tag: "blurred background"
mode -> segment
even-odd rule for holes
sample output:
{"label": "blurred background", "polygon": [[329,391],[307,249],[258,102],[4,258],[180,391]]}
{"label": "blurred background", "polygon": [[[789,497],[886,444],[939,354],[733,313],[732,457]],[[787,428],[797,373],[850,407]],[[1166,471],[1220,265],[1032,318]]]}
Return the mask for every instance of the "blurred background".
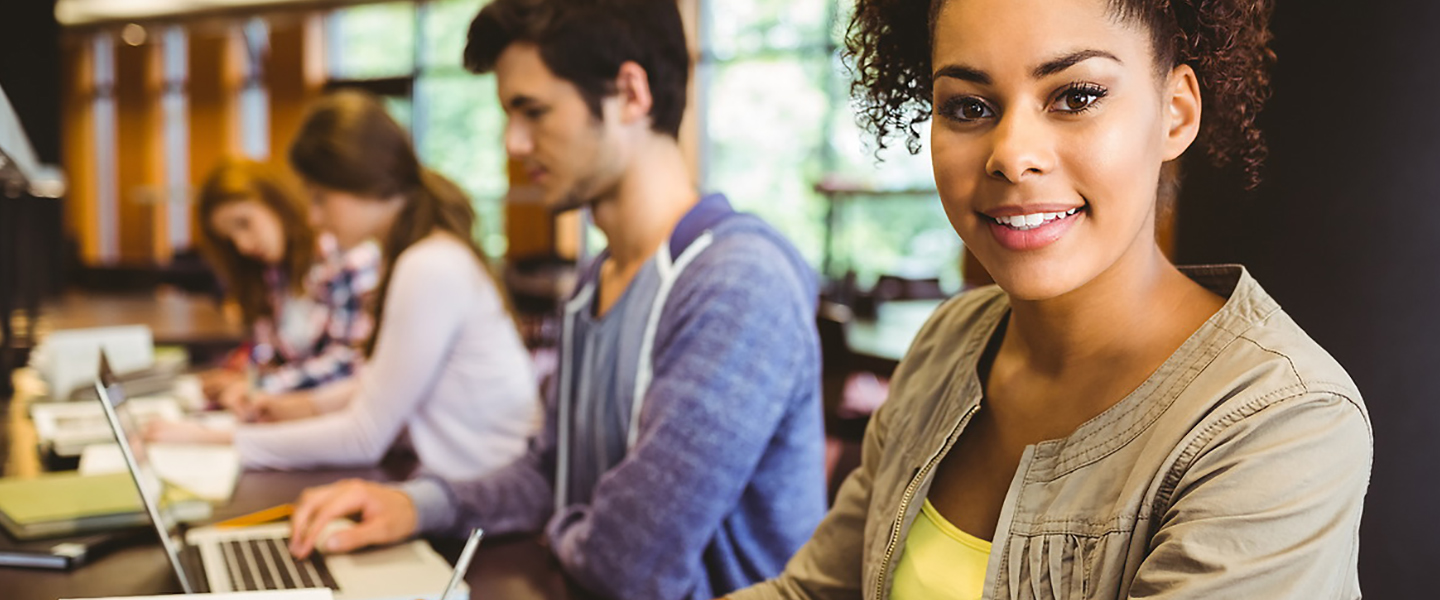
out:
{"label": "blurred background", "polygon": [[[53,48],[25,50],[53,54],[42,76],[37,64],[26,84],[49,80],[51,89],[34,120],[49,123],[45,162],[62,164],[69,182],[64,211],[65,250],[85,283],[107,278],[102,271],[186,268],[192,233],[188,207],[199,181],[222,155],[239,154],[285,166],[285,151],[307,104],[329,88],[360,87],[384,97],[393,115],[410,129],[423,160],[469,190],[482,221],[477,236],[492,256],[516,260],[574,251],[573,226],[551,223],[512,188],[500,137],[504,117],[495,97],[493,76],[471,76],[460,65],[467,27],[484,0],[364,3],[258,0],[23,0],[37,27],[54,29]],[[883,274],[940,279],[948,290],[959,289],[959,246],[931,192],[929,157],[893,150],[878,162],[854,122],[838,52],[848,7],[835,0],[740,0],[721,2],[684,1],[696,67],[685,142],[702,189],[726,192],[741,209],[757,212],[786,233],[816,267],[838,276],[850,270],[867,286]],[[6,89],[14,97],[22,86],[7,81]],[[52,8],[60,23],[43,23]],[[895,196],[887,203],[867,196]]]}
{"label": "blurred background", "polygon": [[[215,294],[213,280],[191,248],[190,203],[199,180],[222,155],[242,154],[283,166],[285,149],[307,103],[337,85],[362,87],[384,97],[394,115],[410,128],[424,161],[468,189],[482,218],[475,236],[504,266],[519,306],[541,316],[564,291],[565,271],[597,242],[575,215],[556,219],[529,201],[523,181],[505,163],[493,77],[469,75],[459,65],[466,28],[484,0],[445,0],[370,3],[314,0],[7,0],[0,9],[0,83],[34,151],[20,159],[7,146],[0,176],[22,164],[31,184],[0,184],[0,263],[1,367],[18,365],[39,321],[59,327],[85,299],[105,294]],[[1335,0],[1279,1],[1275,17],[1275,95],[1262,119],[1272,151],[1260,189],[1244,192],[1235,175],[1189,159],[1178,209],[1162,227],[1163,246],[1181,263],[1243,262],[1300,324],[1347,367],[1365,395],[1375,426],[1376,462],[1362,533],[1361,576],[1368,598],[1434,598],[1430,573],[1440,561],[1433,507],[1440,501],[1440,402],[1428,376],[1440,361],[1440,125],[1434,105],[1440,90],[1440,2],[1397,0],[1376,5]],[[985,278],[977,268],[964,268],[963,252],[934,196],[927,152],[886,151],[880,163],[855,124],[838,50],[850,3],[843,0],[681,0],[696,66],[682,139],[702,189],[726,192],[738,207],[759,213],[791,238],[827,282],[827,296],[846,308],[832,320],[862,319],[887,300],[938,299]],[[539,318],[526,336],[543,346],[548,331]]]}

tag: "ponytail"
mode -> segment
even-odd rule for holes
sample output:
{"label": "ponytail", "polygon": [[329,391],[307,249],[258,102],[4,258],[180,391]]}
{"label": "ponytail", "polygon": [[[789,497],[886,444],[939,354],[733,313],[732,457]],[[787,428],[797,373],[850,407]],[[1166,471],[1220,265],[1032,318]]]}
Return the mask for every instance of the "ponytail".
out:
{"label": "ponytail", "polygon": [[[473,230],[477,217],[468,197],[460,187],[449,179],[431,169],[420,167],[418,181],[406,189],[404,206],[398,214],[382,249],[386,267],[393,267],[401,254],[416,242],[437,231],[449,233],[465,243],[474,255],[480,267],[498,289],[500,285],[495,277],[484,252],[473,239]],[[387,268],[381,280],[374,310],[375,327],[364,348],[367,357],[374,352],[385,302],[394,268]],[[501,297],[508,313],[509,306],[502,289]]]}

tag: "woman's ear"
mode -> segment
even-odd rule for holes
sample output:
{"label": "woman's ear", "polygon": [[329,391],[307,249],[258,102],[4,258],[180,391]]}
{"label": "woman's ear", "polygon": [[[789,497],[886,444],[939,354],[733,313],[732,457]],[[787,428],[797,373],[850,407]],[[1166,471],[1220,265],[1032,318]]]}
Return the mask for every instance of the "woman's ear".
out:
{"label": "woman's ear", "polygon": [[1201,121],[1202,103],[1198,78],[1191,66],[1182,64],[1172,70],[1163,89],[1166,128],[1164,144],[1164,160],[1168,161],[1176,159],[1192,145],[1198,135]]}

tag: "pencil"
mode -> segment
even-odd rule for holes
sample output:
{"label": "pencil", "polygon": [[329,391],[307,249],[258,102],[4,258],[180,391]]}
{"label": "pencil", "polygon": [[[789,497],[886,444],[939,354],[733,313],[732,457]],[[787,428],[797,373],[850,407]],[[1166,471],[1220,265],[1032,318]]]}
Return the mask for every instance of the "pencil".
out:
{"label": "pencil", "polygon": [[244,515],[239,516],[216,523],[215,527],[231,528],[248,526],[261,524],[286,518],[292,515],[294,508],[293,504],[287,503]]}

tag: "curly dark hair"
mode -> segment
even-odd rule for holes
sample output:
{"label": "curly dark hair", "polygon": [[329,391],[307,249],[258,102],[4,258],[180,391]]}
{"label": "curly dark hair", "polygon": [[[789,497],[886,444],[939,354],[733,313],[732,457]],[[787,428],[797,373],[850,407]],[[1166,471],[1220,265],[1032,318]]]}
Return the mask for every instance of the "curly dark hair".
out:
{"label": "curly dark hair", "polygon": [[[1256,121],[1270,92],[1269,68],[1275,57],[1269,46],[1272,0],[1107,0],[1114,15],[1146,26],[1151,35],[1157,66],[1166,70],[1182,64],[1190,65],[1198,76],[1206,112],[1199,139],[1218,168],[1237,162],[1243,170],[1247,189],[1255,188],[1268,149]],[[851,87],[859,112],[859,120],[875,134],[879,150],[885,148],[894,138],[903,136],[906,147],[913,155],[920,151],[920,138],[916,125],[931,118],[932,68],[930,60],[934,22],[945,0],[859,0],[845,36],[846,58],[855,77]]]}

